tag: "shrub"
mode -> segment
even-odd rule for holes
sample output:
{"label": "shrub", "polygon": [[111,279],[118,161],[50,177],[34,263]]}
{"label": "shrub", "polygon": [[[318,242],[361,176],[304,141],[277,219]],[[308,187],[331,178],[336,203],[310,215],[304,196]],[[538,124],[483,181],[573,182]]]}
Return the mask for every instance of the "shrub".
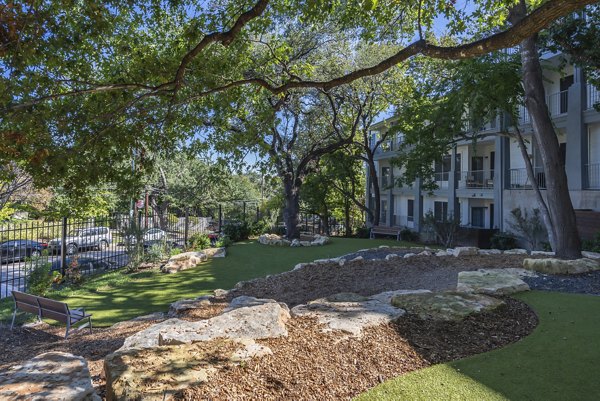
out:
{"label": "shrub", "polygon": [[423,223],[424,228],[435,238],[436,242],[447,248],[452,247],[454,239],[460,225],[459,219],[449,216],[445,219],[436,219],[433,213],[430,211],[424,216]]}
{"label": "shrub", "polygon": [[370,236],[370,229],[366,227],[361,227],[357,228],[355,236],[359,238],[369,238]]}
{"label": "shrub", "polygon": [[413,231],[407,228],[400,230],[400,238],[402,241],[415,242],[419,241],[420,240],[420,236],[418,232]]}
{"label": "shrub", "polygon": [[143,258],[146,262],[154,263],[159,262],[167,258],[167,255],[169,255],[169,251],[168,253],[165,244],[154,244],[149,247]]}
{"label": "shrub", "polygon": [[228,247],[232,245],[233,243],[233,241],[227,236],[222,236],[217,240],[216,245],[216,247]]}
{"label": "shrub", "polygon": [[490,240],[491,248],[495,249],[504,250],[513,249],[517,247],[517,242],[516,237],[512,233],[504,232],[497,232],[492,236]]}
{"label": "shrub", "polygon": [[528,244],[529,250],[535,250],[539,249],[541,242],[547,238],[547,232],[541,218],[541,213],[539,209],[534,208],[531,215],[526,211],[522,212],[520,208],[516,208],[511,211],[512,220],[508,222],[511,228],[524,237]]}
{"label": "shrub", "polygon": [[194,233],[189,237],[188,242],[188,247],[191,249],[198,251],[208,248],[211,246],[211,242],[209,237],[205,234],[199,233]]}
{"label": "shrub", "polygon": [[257,236],[261,234],[263,234],[269,231],[270,226],[268,222],[263,219],[252,223],[250,225],[250,234],[253,236]]}
{"label": "shrub", "polygon": [[230,223],[224,226],[222,230],[223,234],[228,237],[234,242],[237,242],[243,240],[248,239],[250,232],[250,228],[247,222],[233,222],[235,223]]}
{"label": "shrub", "polygon": [[35,295],[44,296],[49,289],[51,288],[54,281],[54,276],[50,273],[51,265],[47,260],[35,259],[26,264],[26,269],[28,270],[27,285],[30,293]]}
{"label": "shrub", "polygon": [[587,251],[596,252],[600,252],[600,232],[597,232],[594,237],[590,240],[586,240],[582,241],[582,250]]}
{"label": "shrub", "polygon": [[174,256],[179,254],[183,252],[182,251],[180,248],[172,248],[170,251],[170,256]]}

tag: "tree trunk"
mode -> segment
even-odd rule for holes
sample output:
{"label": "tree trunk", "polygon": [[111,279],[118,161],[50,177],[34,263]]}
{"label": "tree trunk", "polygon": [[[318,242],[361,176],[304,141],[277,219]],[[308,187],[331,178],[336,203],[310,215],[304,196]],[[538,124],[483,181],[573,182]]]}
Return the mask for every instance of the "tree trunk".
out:
{"label": "tree trunk", "polygon": [[[369,154],[368,163],[371,186],[373,190],[374,200],[374,210],[373,214],[372,225],[375,226],[379,225],[380,221],[380,189],[376,170],[374,161],[371,154],[370,156]],[[368,204],[369,199],[366,199],[366,203]],[[367,196],[371,196],[368,193]]]}
{"label": "tree trunk", "polygon": [[532,120],[533,134],[537,142],[545,175],[547,190],[547,204],[552,225],[554,235],[556,256],[563,258],[581,258],[581,244],[576,225],[576,217],[569,193],[565,169],[560,159],[559,143],[546,105],[542,71],[539,59],[536,43],[537,35],[524,40],[521,44],[521,50],[523,81],[526,105]]}
{"label": "tree trunk", "polygon": [[298,228],[299,200],[301,180],[295,179],[288,174],[284,179],[284,188],[285,206],[283,212],[283,216],[286,229],[286,237],[290,240],[300,238],[300,232]]}
{"label": "tree trunk", "polygon": [[350,204],[349,200],[347,198],[344,203],[344,211],[345,227],[345,231],[344,236],[346,237],[350,237],[352,233],[351,229]]}

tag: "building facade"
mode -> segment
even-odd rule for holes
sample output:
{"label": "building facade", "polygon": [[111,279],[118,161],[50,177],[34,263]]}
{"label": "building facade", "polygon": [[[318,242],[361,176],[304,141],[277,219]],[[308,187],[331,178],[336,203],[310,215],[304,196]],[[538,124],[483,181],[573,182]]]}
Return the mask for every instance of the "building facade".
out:
{"label": "building facade", "polygon": [[[376,154],[376,167],[381,189],[380,225],[406,227],[420,232],[423,216],[430,211],[437,217],[459,216],[461,226],[477,228],[507,230],[511,210],[516,208],[529,209],[537,207],[537,202],[525,168],[525,162],[516,140],[498,134],[508,127],[507,117],[502,115],[478,130],[479,139],[475,143],[466,141],[456,143],[448,154],[435,165],[435,181],[438,188],[432,192],[423,190],[419,179],[410,185],[398,186],[395,182],[401,171],[392,165],[392,159],[399,156],[402,134],[389,139],[378,148]],[[557,132],[561,153],[566,170],[571,198],[575,209],[588,209],[600,212],[600,113],[594,109],[593,105],[600,102],[600,91],[586,82],[582,69],[569,65],[561,67],[559,55],[550,55],[543,58],[547,104]],[[533,164],[535,179],[539,187],[545,192],[545,178],[536,144],[532,137],[531,119],[524,106],[520,111],[518,124],[527,143],[527,153]],[[388,130],[393,123],[392,119],[372,125],[372,132],[375,137]],[[369,181],[367,180],[367,199],[372,211],[374,199]]]}

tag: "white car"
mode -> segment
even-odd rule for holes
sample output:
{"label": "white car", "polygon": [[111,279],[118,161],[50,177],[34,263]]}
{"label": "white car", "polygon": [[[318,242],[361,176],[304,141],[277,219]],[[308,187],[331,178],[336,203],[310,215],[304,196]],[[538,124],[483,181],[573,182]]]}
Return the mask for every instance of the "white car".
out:
{"label": "white car", "polygon": [[[145,231],[142,238],[142,242],[153,242],[165,240],[167,238],[167,234],[164,230],[157,228],[152,228]],[[136,236],[132,235],[127,237],[127,242],[130,244],[135,244],[137,241]]]}

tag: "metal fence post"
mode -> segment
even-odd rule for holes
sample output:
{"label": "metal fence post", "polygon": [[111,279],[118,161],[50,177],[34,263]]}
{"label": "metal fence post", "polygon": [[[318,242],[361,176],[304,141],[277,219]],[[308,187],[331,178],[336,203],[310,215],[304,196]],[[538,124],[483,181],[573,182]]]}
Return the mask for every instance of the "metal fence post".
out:
{"label": "metal fence post", "polygon": [[222,228],[222,206],[223,205],[219,204],[219,232],[221,232]]}
{"label": "metal fence post", "polygon": [[62,219],[61,238],[61,273],[64,277],[66,270],[66,255],[67,251],[66,250],[67,246],[66,242],[67,234],[67,217],[63,217]]}
{"label": "metal fence post", "polygon": [[188,245],[189,225],[189,211],[187,206],[185,209],[184,234],[184,246],[186,249]]}

